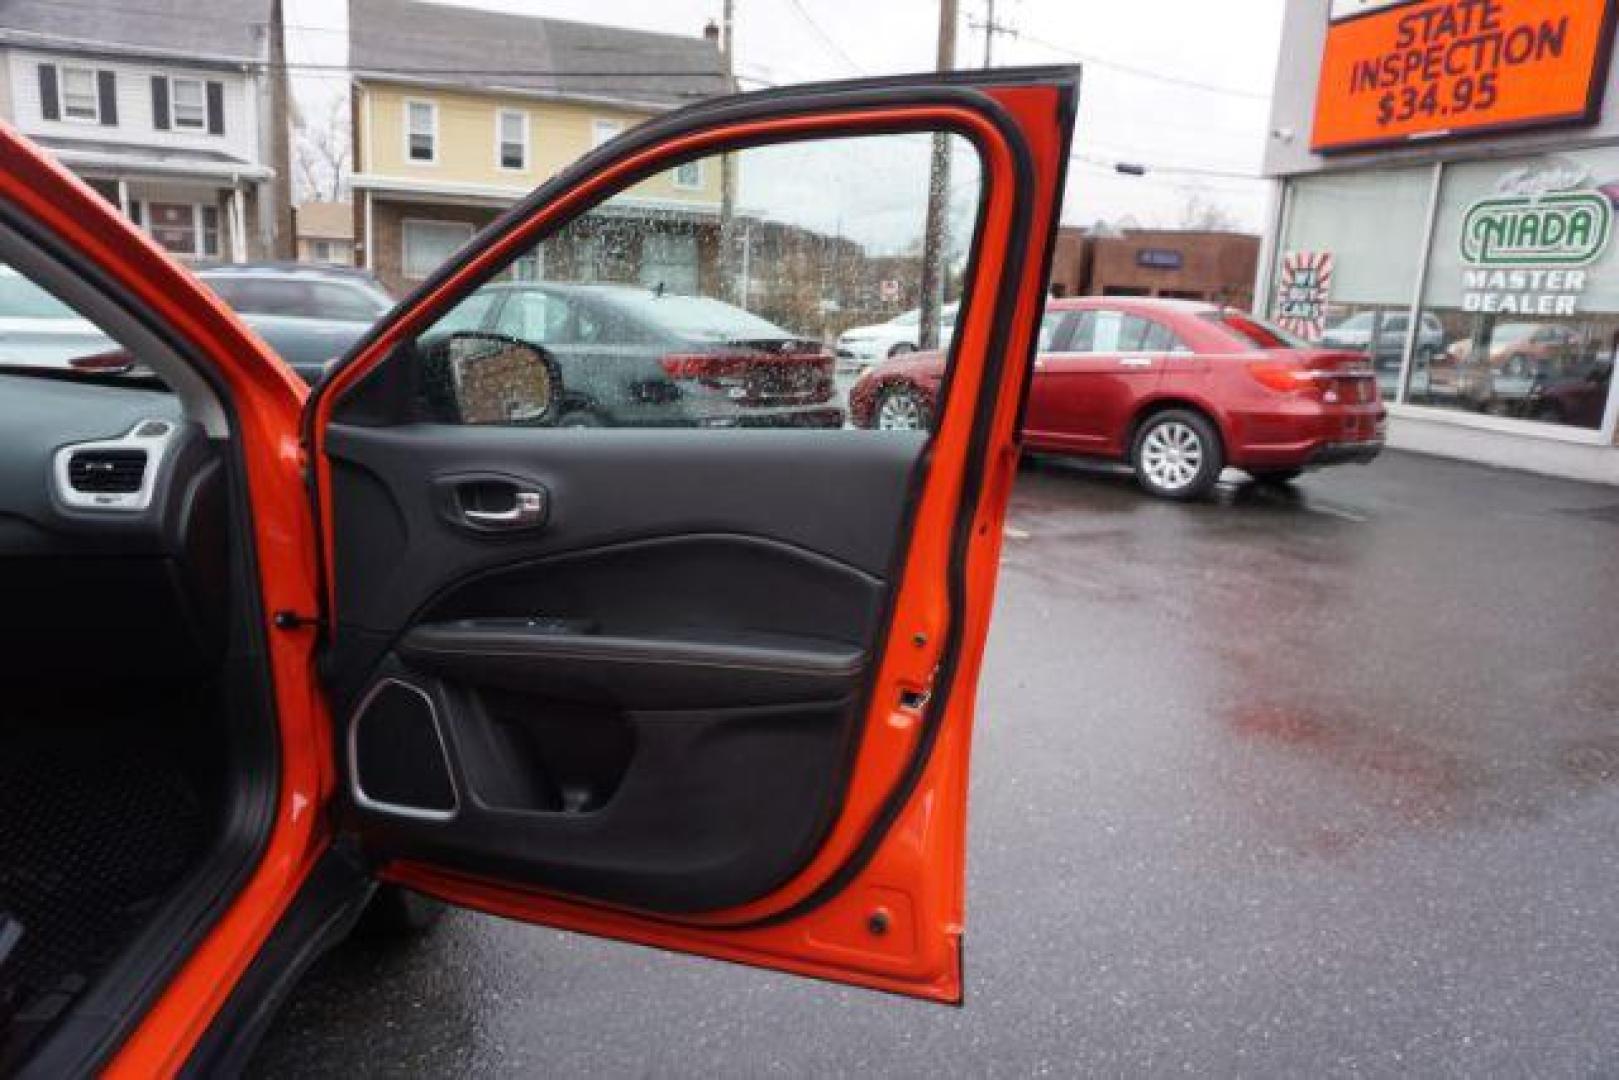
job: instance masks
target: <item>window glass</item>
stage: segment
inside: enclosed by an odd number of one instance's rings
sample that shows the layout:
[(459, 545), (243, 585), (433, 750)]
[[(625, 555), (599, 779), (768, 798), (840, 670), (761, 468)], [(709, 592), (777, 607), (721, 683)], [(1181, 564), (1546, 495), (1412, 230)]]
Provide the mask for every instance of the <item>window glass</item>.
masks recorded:
[(206, 124), (205, 90), (202, 80), (185, 78), (172, 78), (170, 82), (170, 97), (173, 125), (178, 128), (203, 129)]
[(408, 156), (412, 161), (432, 162), (436, 155), (436, 107), (430, 103), (422, 102), (410, 102), (407, 106), (407, 132)]
[(1037, 352), (1050, 351), (1059, 339), (1059, 331), (1064, 321), (1067, 317), (1067, 313), (1060, 311), (1047, 311), (1043, 317), (1038, 331)]
[(1254, 347), (1267, 350), (1278, 349), (1310, 348), (1310, 342), (1276, 325), (1235, 312), (1223, 311), (1203, 316), (1208, 320), (1219, 324), (1233, 335), (1246, 347)]
[[(418, 361), (427, 367), (428, 409), (441, 419), (494, 423), (501, 410), (464, 407), (455, 396), (468, 383), (466, 368), (488, 352), (511, 364), (508, 339), (531, 346), (553, 366), (556, 408), (506, 411), (533, 422), (589, 427), (841, 428), (874, 425), (869, 395), (858, 387), (857, 371), (837, 369), (846, 331), (873, 332), (893, 320), (899, 297), (915, 302), (920, 286), (934, 135), (898, 134), (785, 143), (746, 149), (661, 171), (592, 207), (543, 238), (543, 247), (516, 256), (490, 283), (416, 340)], [(979, 205), (980, 168), (968, 142), (948, 135), (941, 341), (953, 328)], [(448, 236), (422, 234), (419, 250), (411, 251), (412, 223), (406, 223), (407, 261), (415, 274), (427, 273), (429, 241), (440, 241), (435, 263), (453, 248)], [(734, 214), (724, 225), (716, 178), (728, 170), (734, 178)], [(879, 333), (864, 348), (885, 360), (896, 343)], [(595, 129), (603, 139), (617, 123), (603, 121)], [(694, 177), (703, 182), (691, 191), (676, 182)]]
[(687, 188), (700, 188), (703, 181), (702, 165), (698, 160), (681, 164), (673, 172), (673, 180), (676, 186)]
[(1615, 194), (1619, 192), (1619, 149), (1608, 148), (1543, 157), (1460, 164), (1445, 168), (1423, 301), (1422, 342), (1412, 363), (1407, 399), (1415, 404), (1596, 430), (1603, 424), (1619, 331), (1619, 264), (1612, 242)]
[(95, 121), (99, 119), (99, 99), (96, 73), (92, 69), (77, 67), (61, 67), (62, 113), (66, 118)]
[(527, 122), (525, 114), (511, 111), (501, 111), (499, 114), (500, 164), (502, 168), (522, 170), (526, 167)]
[(1372, 359), (1384, 398), (1396, 397), (1412, 298), (1416, 287), (1432, 185), (1431, 167), (1400, 169), (1379, 169), (1301, 179), (1289, 184), (1284, 226), (1273, 284), (1271, 318), (1300, 339), (1365, 353)]
[(402, 223), (403, 257), (403, 273), (407, 278), (418, 279), (426, 278), (470, 239), (474, 228), (466, 223), (408, 220)]
[(1186, 348), (1168, 327), (1157, 321), (1142, 319), (1146, 326), (1141, 347), (1143, 351), (1154, 352), (1172, 352)]
[(617, 137), (624, 129), (624, 124), (619, 121), (598, 119), (593, 122), (592, 133), (593, 147), (599, 147)]
[(0, 263), (0, 367), (23, 369), (33, 368), (95, 370), (102, 373), (136, 371), (150, 381), (150, 372), (126, 352), (119, 352), (116, 342), (77, 310), (17, 270)]

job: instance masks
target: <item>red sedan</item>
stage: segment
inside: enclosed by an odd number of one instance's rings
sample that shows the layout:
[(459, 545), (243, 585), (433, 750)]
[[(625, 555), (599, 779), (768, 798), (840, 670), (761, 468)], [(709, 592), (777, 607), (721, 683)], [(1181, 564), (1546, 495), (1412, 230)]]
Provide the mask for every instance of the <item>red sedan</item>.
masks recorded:
[[(1023, 446), (1031, 450), (1126, 461), (1149, 493), (1184, 500), (1208, 493), (1226, 466), (1243, 469), (1260, 481), (1287, 482), (1308, 468), (1341, 462), (1370, 462), (1383, 448), (1385, 417), (1373, 372), (1362, 354), (1316, 347), (1247, 314), (1199, 301), (1110, 298), (1059, 299), (1048, 306), (1024, 419)], [(850, 392), (850, 416), (859, 427), (899, 430), (929, 428), (945, 370), (940, 354), (915, 354), (877, 365)]]

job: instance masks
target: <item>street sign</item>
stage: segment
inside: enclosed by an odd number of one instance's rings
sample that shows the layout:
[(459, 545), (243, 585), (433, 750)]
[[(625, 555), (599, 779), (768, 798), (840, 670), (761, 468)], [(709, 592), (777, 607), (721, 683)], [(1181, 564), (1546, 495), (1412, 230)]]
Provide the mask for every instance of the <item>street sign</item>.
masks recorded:
[(1596, 121), (1614, 29), (1615, 0), (1408, 0), (1402, 3), (1341, 1), (1333, 6), (1321, 68), (1311, 149), (1328, 152), (1475, 133)]

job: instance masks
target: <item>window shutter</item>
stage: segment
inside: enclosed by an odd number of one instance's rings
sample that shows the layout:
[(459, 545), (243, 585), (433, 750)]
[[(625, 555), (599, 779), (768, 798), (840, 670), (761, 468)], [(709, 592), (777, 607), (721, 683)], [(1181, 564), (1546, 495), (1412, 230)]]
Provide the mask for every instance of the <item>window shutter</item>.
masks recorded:
[(99, 70), (97, 74), (100, 122), (104, 126), (116, 126), (118, 122), (116, 95), (116, 74), (109, 70)]
[(167, 77), (154, 75), (151, 80), (153, 123), (155, 128), (165, 130), (170, 128), (169, 88)]
[(209, 134), (220, 135), (225, 134), (225, 123), (223, 101), (223, 83), (216, 81), (207, 81), (206, 88), (207, 128)]
[(60, 120), (60, 107), (57, 69), (53, 64), (39, 64), (38, 71), (42, 117), (46, 120)]

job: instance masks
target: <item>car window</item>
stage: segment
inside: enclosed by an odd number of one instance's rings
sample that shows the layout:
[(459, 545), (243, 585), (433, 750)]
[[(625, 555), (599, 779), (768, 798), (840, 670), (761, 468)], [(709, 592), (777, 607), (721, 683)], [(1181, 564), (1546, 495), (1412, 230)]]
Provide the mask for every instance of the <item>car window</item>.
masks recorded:
[(509, 291), (499, 313), (495, 327), (497, 333), (542, 346), (576, 343), (576, 337), (568, 326), (570, 310), (566, 302), (548, 293), (529, 289)]
[(1069, 313), (1060, 311), (1047, 311), (1042, 319), (1038, 333), (1037, 351), (1042, 352), (1051, 351), (1061, 342), (1064, 325), (1069, 320)]
[[(490, 290), (505, 296), (492, 317), (494, 331), (544, 351), (525, 362), (466, 331), (489, 324), (488, 299), (475, 292), (417, 339), (416, 358), (423, 367), (421, 409), (439, 422), (501, 423), (516, 415), (532, 426), (825, 429), (879, 426), (874, 394), (858, 389), (858, 371), (838, 371), (842, 339), (849, 331), (893, 324), (913, 330), (900, 344), (915, 350), (920, 313), (914, 305), (921, 294), (934, 158), (931, 132), (830, 136), (744, 148), (698, 163), (699, 187), (670, 192), (667, 172), (632, 184), (555, 226), (487, 271)], [(968, 139), (943, 135), (950, 166), (947, 206), (950, 259), (972, 248), (982, 193), (980, 157)], [(466, 387), (500, 382), (502, 403), (513, 397), (514, 372), (554, 399), (555, 410), (461, 401)], [(941, 345), (956, 329), (963, 263), (949, 261), (939, 321)], [(721, 177), (737, 177), (735, 236), (721, 241)], [(897, 349), (892, 339), (849, 360), (875, 367)], [(906, 413), (913, 428), (925, 426), (942, 411), (934, 401)], [(871, 199), (871, 163), (881, 162), (883, 199)], [(501, 373), (486, 379), (469, 373), (486, 366)], [(530, 281), (513, 280), (518, 266)]]
[(499, 293), (488, 290), (480, 290), (454, 309), (451, 313), (439, 322), (435, 328), (438, 333), (450, 333), (460, 331), (481, 329), (487, 321), (494, 305), (499, 298)]
[(1160, 322), (1143, 318), (1137, 321), (1145, 323), (1147, 328), (1142, 339), (1142, 351), (1155, 352), (1166, 352), (1187, 351), (1185, 346), (1174, 332)]
[(368, 322), (374, 320), (389, 309), (379, 298), (358, 287), (334, 282), (310, 282), (308, 286), (312, 314), (317, 317), (339, 320)]
[(1266, 321), (1234, 311), (1210, 311), (1201, 317), (1222, 327), (1245, 346), (1268, 350), (1310, 348), (1310, 343)]
[(9, 269), (0, 269), (0, 318), (49, 319), (79, 319), (78, 314), (70, 307), (28, 279)]

